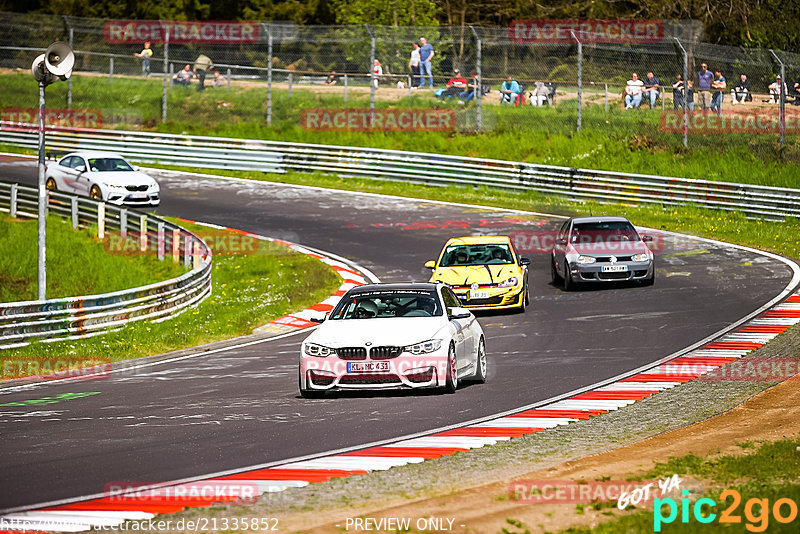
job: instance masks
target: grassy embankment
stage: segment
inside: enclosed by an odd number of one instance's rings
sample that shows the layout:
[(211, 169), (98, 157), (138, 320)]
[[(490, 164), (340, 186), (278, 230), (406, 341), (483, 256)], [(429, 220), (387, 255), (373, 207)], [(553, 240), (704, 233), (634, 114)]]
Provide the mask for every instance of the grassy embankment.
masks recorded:
[[(115, 361), (165, 352), (252, 333), (253, 328), (294, 311), (300, 310), (329, 296), (340, 285), (340, 278), (332, 269), (313, 258), (294, 252), (282, 245), (257, 240), (253, 246), (238, 248), (247, 254), (215, 254), (212, 274), (213, 294), (197, 306), (168, 321), (133, 323), (118, 331), (92, 338), (51, 343), (37, 343), (2, 354), (18, 358), (75, 355), (82, 357), (104, 357)], [(103, 243), (82, 233), (74, 232), (56, 220), (51, 222), (50, 227), (64, 226), (62, 233), (51, 232), (51, 280), (59, 278), (59, 273), (68, 273), (63, 277), (79, 291), (67, 291), (72, 294), (84, 294), (96, 291), (98, 287), (112, 289), (109, 285), (96, 286), (98, 278), (116, 276), (114, 288), (120, 289), (154, 282), (185, 271), (168, 261), (160, 262), (151, 255), (114, 255), (105, 252)], [(12, 276), (35, 271), (35, 249), (29, 245), (32, 264), (26, 267), (14, 265)], [(242, 235), (224, 231), (213, 231), (218, 241), (232, 235), (233, 243), (241, 243)], [(182, 223), (185, 228), (202, 235), (208, 232), (208, 228)], [(13, 250), (6, 247), (10, 242), (0, 236), (0, 250)], [(18, 224), (32, 227), (35, 235), (36, 227), (35, 222)], [(96, 266), (91, 272), (86, 269), (86, 264)], [(35, 236), (27, 238), (29, 243), (35, 243)], [(131, 271), (138, 271), (138, 278), (132, 277)], [(7, 261), (11, 255), (3, 254), (3, 259)], [(0, 273), (6, 270), (0, 263)], [(51, 295), (56, 293), (51, 284)]]

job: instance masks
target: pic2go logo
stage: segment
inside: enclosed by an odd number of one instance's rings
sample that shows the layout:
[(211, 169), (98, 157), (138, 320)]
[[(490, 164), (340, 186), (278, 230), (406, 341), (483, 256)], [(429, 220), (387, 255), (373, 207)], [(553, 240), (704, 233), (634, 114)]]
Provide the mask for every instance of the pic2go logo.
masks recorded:
[[(777, 499), (770, 508), (769, 499), (750, 498), (744, 505), (744, 514), (747, 521), (745, 528), (751, 532), (764, 532), (769, 526), (770, 512), (778, 523), (787, 524), (792, 522), (798, 517), (798, 506), (792, 499), (786, 498)], [(718, 505), (712, 498), (701, 498), (691, 506), (687, 497), (689, 490), (683, 490), (680, 508), (681, 518), (681, 523), (687, 524), (690, 520), (690, 508), (695, 520), (700, 523), (707, 524), (714, 522), (718, 515), (710, 511)], [(671, 498), (661, 499), (657, 497), (654, 501), (654, 517), (653, 524), (654, 532), (661, 532), (663, 524), (671, 524), (677, 519), (678, 511), (678, 506), (675, 500)], [(736, 512), (743, 499), (737, 490), (727, 489), (720, 494), (720, 498), (726, 503), (730, 497), (733, 501), (719, 515), (719, 524), (742, 524), (742, 518)], [(665, 506), (669, 512), (664, 516)]]

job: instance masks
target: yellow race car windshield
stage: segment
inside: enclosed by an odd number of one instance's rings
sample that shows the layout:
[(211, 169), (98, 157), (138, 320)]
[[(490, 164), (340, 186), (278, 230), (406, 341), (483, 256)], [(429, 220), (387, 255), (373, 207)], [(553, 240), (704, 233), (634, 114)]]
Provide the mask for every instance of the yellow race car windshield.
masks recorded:
[(478, 265), (489, 265), (514, 264), (513, 255), (508, 245), (504, 244), (481, 244), (479, 245), (455, 245), (446, 247), (441, 259), (440, 267), (452, 267)]

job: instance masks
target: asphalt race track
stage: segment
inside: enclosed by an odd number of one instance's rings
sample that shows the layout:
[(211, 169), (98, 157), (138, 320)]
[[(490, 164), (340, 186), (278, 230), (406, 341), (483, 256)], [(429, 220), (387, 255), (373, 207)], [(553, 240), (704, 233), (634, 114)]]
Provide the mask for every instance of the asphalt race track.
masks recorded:
[[(473, 419), (539, 401), (606, 379), (669, 355), (700, 340), (759, 308), (783, 289), (792, 276), (784, 263), (749, 252), (689, 238), (667, 236), (657, 259), (657, 279), (654, 286), (593, 287), (566, 293), (550, 284), (546, 254), (531, 254), (531, 307), (527, 313), (478, 316), (486, 332), (490, 370), (487, 384), (463, 387), (454, 396), (408, 392), (343, 394), (316, 400), (300, 399), (297, 388), (297, 358), (302, 334), (229, 351), (111, 376), (104, 380), (44, 384), (25, 390), (0, 392), (0, 511), (98, 493), (111, 482), (160, 482), (278, 461), (392, 438)], [(426, 280), (425, 260), (433, 259), (446, 239), (455, 235), (531, 232), (554, 227), (556, 221), (541, 216), (254, 182), (235, 182), (152, 172), (163, 188), (159, 213), (219, 224), (288, 240), (342, 255), (373, 271), (383, 281)], [(0, 162), (0, 178), (35, 183), (35, 163), (7, 158)], [(43, 406), (7, 406), (12, 402), (79, 392), (98, 393)]]

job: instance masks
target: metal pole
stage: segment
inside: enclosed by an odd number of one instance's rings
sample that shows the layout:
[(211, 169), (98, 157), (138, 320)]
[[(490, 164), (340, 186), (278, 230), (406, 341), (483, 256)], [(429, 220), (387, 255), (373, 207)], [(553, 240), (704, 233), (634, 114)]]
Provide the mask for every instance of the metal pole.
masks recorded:
[(582, 128), (582, 44), (573, 31), (571, 30), (572, 37), (577, 43), (577, 96), (577, 131), (580, 132)]
[(114, 63), (114, 58), (110, 56), (109, 61), (109, 83), (113, 83)]
[(9, 213), (10, 217), (15, 218), (17, 217), (17, 209), (18, 189), (19, 185), (15, 183), (11, 185), (10, 196)]
[[(67, 108), (71, 110), (73, 98), (72, 85), (73, 81), (71, 75), (68, 80), (67, 97)], [(74, 50), (73, 44), (74, 30), (70, 23), (69, 18), (70, 17), (64, 16), (64, 21), (68, 27), (69, 39), (69, 46), (71, 50)]]
[(688, 147), (688, 131), (689, 127), (688, 114), (689, 110), (688, 105), (688, 81), (689, 83), (688, 75), (688, 53), (678, 38), (675, 38), (675, 42), (682, 52), (684, 61), (684, 87), (683, 108), (684, 112), (683, 125), (683, 143), (684, 147)]
[(475, 94), (475, 98), (477, 99), (476, 116), (476, 129), (481, 132), (482, 128), (482, 42), (477, 32), (471, 25), (470, 28), (476, 40), (476, 61), (477, 83), (478, 88), (474, 88)]
[(227, 75), (226, 79), (227, 83), (227, 92), (230, 92), (231, 84), (231, 78), (232, 72), (230, 68), (228, 68), (227, 71)]
[(605, 96), (604, 103), (605, 112), (608, 112), (608, 83), (605, 83), (604, 85), (605, 89), (604, 87)]
[(412, 95), (412, 86), (413, 80), (410, 74), (407, 78), (408, 82), (408, 97), (410, 98)]
[(785, 156), (785, 106), (786, 94), (784, 89), (786, 84), (785, 79), (785, 65), (783, 62), (771, 48), (770, 52), (780, 66), (780, 71), (781, 81), (779, 85), (779, 107), (780, 129), (780, 156), (783, 160)]
[(167, 118), (167, 103), (168, 85), (170, 77), (169, 74), (168, 56), (169, 40), (169, 30), (168, 26), (165, 30), (164, 58), (163, 73), (164, 71), (162, 104), (162, 122), (165, 122)]
[(39, 82), (39, 143), (38, 166), (38, 186), (39, 190), (38, 207), (38, 300), (46, 300), (46, 228), (47, 194), (45, 178), (45, 81)]
[(373, 69), (375, 58), (375, 45), (376, 43), (375, 38), (368, 24), (365, 27), (370, 37), (370, 60), (369, 71), (370, 75), (369, 79), (370, 87), (370, 127), (372, 127), (374, 123), (375, 93), (375, 86), (377, 79), (373, 73)]
[(272, 121), (272, 79), (273, 57), (273, 42), (271, 28), (265, 24), (262, 26), (266, 29), (268, 37), (268, 77), (267, 112), (267, 125), (270, 126)]
[(292, 94), (292, 84), (293, 78), (292, 73), (288, 73), (287, 79), (288, 85), (288, 98), (291, 98)]
[(345, 72), (344, 77), (344, 100), (345, 104), (347, 102), (348, 92), (348, 76)]

